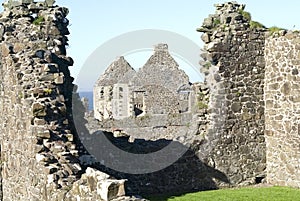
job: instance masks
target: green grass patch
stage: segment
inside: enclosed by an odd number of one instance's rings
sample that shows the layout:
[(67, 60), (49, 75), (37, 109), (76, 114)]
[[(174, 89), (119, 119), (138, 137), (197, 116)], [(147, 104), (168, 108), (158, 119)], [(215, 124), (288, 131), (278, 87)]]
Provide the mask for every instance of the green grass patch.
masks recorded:
[(203, 67), (208, 68), (210, 68), (212, 66), (211, 62), (206, 62), (203, 66)]
[(36, 18), (32, 23), (35, 25), (41, 25), (43, 21), (44, 23), (45, 20), (43, 16), (40, 16)]
[(264, 25), (259, 22), (255, 21), (250, 21), (250, 28), (266, 28)]
[(247, 21), (251, 21), (251, 17), (252, 18), (250, 13), (241, 9), (240, 8), (239, 12)]
[(245, 187), (247, 188), (231, 189), (225, 189), (210, 191), (204, 191), (196, 193), (191, 193), (180, 196), (169, 196), (151, 197), (147, 197), (151, 201), (293, 201), (300, 200), (300, 190), (298, 189), (287, 187)]
[(275, 26), (271, 26), (273, 27), (268, 28), (269, 35), (273, 35), (274, 33), (278, 33), (278, 32), (286, 29)]
[(199, 107), (197, 108), (201, 110), (202, 109), (207, 109), (208, 107), (209, 106), (205, 103), (201, 101), (198, 101), (197, 106)]
[(213, 27), (216, 27), (221, 24), (221, 23), (220, 19), (215, 18), (213, 21)]

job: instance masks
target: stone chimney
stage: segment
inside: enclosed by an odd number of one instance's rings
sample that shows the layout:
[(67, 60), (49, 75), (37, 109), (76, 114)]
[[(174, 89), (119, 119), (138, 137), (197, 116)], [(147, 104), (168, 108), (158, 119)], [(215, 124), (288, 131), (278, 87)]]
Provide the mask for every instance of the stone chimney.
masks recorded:
[(154, 50), (155, 52), (162, 51), (167, 52), (168, 50), (168, 45), (163, 43), (158, 43), (160, 44), (155, 45)]

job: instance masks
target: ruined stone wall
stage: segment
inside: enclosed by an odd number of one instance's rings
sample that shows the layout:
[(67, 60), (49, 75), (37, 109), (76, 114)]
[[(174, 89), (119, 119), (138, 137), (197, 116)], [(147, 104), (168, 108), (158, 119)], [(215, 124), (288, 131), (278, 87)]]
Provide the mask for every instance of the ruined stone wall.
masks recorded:
[(282, 31), (268, 38), (267, 37), (265, 51), (266, 66), (265, 79), (265, 116), (266, 128), (265, 132), (267, 151), (267, 181), (271, 184), (276, 185), (300, 187), (300, 153), (299, 149), (300, 139), (299, 131), (300, 107), (300, 77), (299, 73), (300, 63), (300, 34), (295, 32), (288, 32)]
[(67, 114), (71, 104), (67, 98), (71, 96), (72, 90), (71, 79), (67, 67), (72, 64), (72, 60), (64, 56), (67, 39), (64, 35), (68, 34), (66, 29), (68, 22), (65, 18), (69, 10), (63, 8), (49, 8), (40, 4), (30, 4), (5, 9), (2, 14), (1, 23), (2, 30), (1, 34), (1, 81), (1, 111), (1, 141), (3, 168), (3, 200), (21, 200), (25, 199), (34, 200), (47, 199), (49, 193), (53, 190), (62, 187), (76, 179), (76, 168), (67, 171), (65, 167), (69, 165), (69, 158), (76, 154), (72, 132), (69, 127)]
[(203, 151), (204, 153), (208, 146), (212, 146), (212, 152), (208, 154), (208, 158), (209, 164), (224, 173), (228, 176), (232, 184), (237, 184), (247, 180), (254, 182), (265, 174), (265, 156), (264, 121), (264, 102), (263, 97), (264, 75), (264, 49), (265, 35), (263, 27), (251, 27), (252, 21), (245, 15), (244, 8), (246, 6), (228, 2), (228, 3), (216, 5), (216, 13), (205, 19), (202, 26), (197, 30), (204, 33), (201, 38), (205, 42), (202, 65), (204, 66), (203, 72), (206, 74), (206, 83), (210, 90), (209, 115), (210, 127), (206, 136), (208, 142)]
[[(94, 115), (96, 119), (100, 120), (112, 118), (113, 113), (117, 113), (115, 108), (112, 107), (112, 104), (118, 108), (119, 103), (116, 103), (116, 99), (115, 95), (119, 92), (114, 91), (114, 84), (129, 84), (129, 80), (134, 76), (136, 72), (124, 58), (125, 57), (121, 56), (114, 61), (105, 71), (99, 78), (95, 84), (93, 91)], [(129, 109), (125, 112), (132, 113)], [(114, 98), (114, 103), (111, 102)], [(125, 116), (124, 114), (119, 117)]]
[[(300, 186), (299, 175), (299, 102), (298, 91), (299, 71), (299, 34), (289, 33), (265, 40), (265, 30), (261, 27), (254, 26), (243, 12), (244, 6), (233, 3), (218, 4), (216, 14), (207, 18), (199, 31), (205, 32), (202, 38), (206, 44), (203, 56), (206, 76), (206, 82), (199, 86), (199, 109), (203, 110), (197, 120), (202, 123), (199, 128), (200, 134), (194, 137), (188, 151), (176, 162), (170, 166), (157, 172), (140, 175), (133, 175), (112, 171), (105, 167), (97, 167), (111, 173), (122, 179), (128, 179), (128, 193), (170, 193), (219, 188), (215, 181), (236, 184), (251, 179), (258, 181), (265, 176), (266, 158), (265, 154), (267, 145), (267, 179), (270, 184)], [(119, 181), (112, 179), (106, 174), (91, 168), (86, 169), (80, 163), (77, 135), (75, 133), (72, 116), (72, 102), (73, 80), (68, 69), (73, 63), (72, 59), (66, 56), (66, 50), (68, 30), (67, 9), (51, 5), (52, 0), (36, 3), (29, 0), (22, 4), (15, 0), (13, 4), (7, 4), (0, 20), (1, 61), (0, 72), (0, 116), (1, 172), (2, 200), (76, 200), (80, 199), (87, 201), (109, 199), (101, 187), (113, 185), (115, 194), (109, 196), (124, 195), (123, 180)], [(176, 138), (169, 135), (169, 139), (153, 141), (139, 140), (129, 143), (127, 139), (113, 139), (122, 149), (136, 153), (147, 153), (159, 150)], [(172, 126), (169, 131), (163, 126), (152, 126), (151, 117), (143, 117), (148, 127), (152, 127), (157, 136), (163, 131), (169, 132), (184, 132), (175, 127), (180, 124), (190, 129), (189, 122), (195, 122), (194, 117), (190, 116), (181, 119), (175, 115), (172, 119), (166, 115), (154, 121), (167, 122)], [(193, 134), (188, 133), (181, 139), (182, 147)], [(136, 126), (144, 120), (126, 122)], [(131, 75), (136, 74), (131, 67), (126, 66)], [(157, 51), (165, 52), (165, 47), (160, 46)], [(153, 60), (160, 61), (159, 55), (154, 55)], [(264, 136), (264, 126), (266, 122), (266, 144)], [(204, 99), (210, 95), (209, 106)], [(169, 86), (175, 90), (179, 86)], [(188, 82), (184, 77), (182, 83)], [(172, 84), (172, 80), (167, 81)]]
[(136, 73), (135, 77), (131, 80), (133, 86), (138, 86), (156, 85), (164, 87), (172, 92), (176, 92), (182, 85), (189, 84), (189, 79), (183, 70), (179, 69), (179, 67), (177, 63), (172, 57), (168, 50), (167, 44), (159, 44), (155, 46), (154, 53), (148, 60), (144, 66)]
[[(73, 79), (70, 75), (68, 67), (73, 65), (73, 60), (66, 56), (66, 50), (68, 30), (67, 8), (53, 6), (53, 0), (43, 2), (23, 1), (14, 1), (4, 4), (5, 7), (0, 19), (1, 62), (0, 71), (0, 131), (2, 179), (3, 200), (30, 200), (34, 201), (49, 200), (77, 200), (78, 196), (83, 200), (100, 200), (107, 199), (101, 190), (101, 186), (109, 187), (112, 181), (114, 186), (118, 180), (103, 181), (110, 177), (90, 168), (81, 178), (85, 170), (80, 164), (76, 137), (72, 119), (72, 107)], [(121, 180), (120, 195), (123, 194)]]

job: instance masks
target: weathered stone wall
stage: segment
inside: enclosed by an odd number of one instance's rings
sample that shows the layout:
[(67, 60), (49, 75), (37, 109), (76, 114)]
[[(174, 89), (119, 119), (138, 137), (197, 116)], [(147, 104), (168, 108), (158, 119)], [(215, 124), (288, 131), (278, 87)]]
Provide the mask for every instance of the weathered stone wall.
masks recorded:
[(87, 201), (107, 199), (108, 193), (99, 189), (107, 189), (112, 185), (121, 191), (110, 192), (109, 198), (125, 194), (123, 189), (124, 181), (112, 180), (98, 171), (91, 169), (80, 178), (85, 170), (80, 164), (78, 150), (76, 146), (77, 142), (72, 116), (72, 107), (73, 79), (70, 75), (68, 67), (73, 65), (73, 60), (66, 56), (66, 50), (68, 30), (67, 8), (53, 6), (53, 1), (49, 0), (44, 2), (22, 1), (10, 1), (4, 4), (5, 8), (0, 19), (1, 62), (0, 71), (0, 131), (2, 178), (3, 200), (30, 200), (34, 201), (49, 200), (78, 200), (78, 196)]
[(155, 46), (154, 53), (148, 60), (144, 66), (136, 72), (132, 68), (124, 58), (125, 57), (120, 57), (109, 66), (96, 82), (93, 90), (94, 92), (94, 102), (95, 118), (101, 121), (108, 119), (121, 119), (132, 116), (136, 116), (148, 114), (163, 114), (176, 113), (191, 112), (195, 97), (190, 84), (188, 76), (184, 72), (178, 68), (179, 66), (169, 53), (167, 44), (159, 44)]
[(300, 153), (299, 149), (300, 139), (299, 131), (300, 107), (300, 77), (299, 73), (300, 65), (300, 34), (296, 32), (290, 32), (282, 31), (267, 38), (265, 50), (266, 67), (265, 78), (265, 116), (266, 128), (265, 132), (267, 151), (267, 181), (271, 184), (276, 185), (300, 187)]
[(65, 18), (68, 12), (67, 8), (50, 7), (37, 3), (33, 3), (10, 8), (6, 8), (2, 14), (1, 23), (2, 30), (1, 41), (1, 80), (3, 80), (1, 89), (1, 139), (3, 170), (3, 200), (21, 200), (25, 199), (34, 200), (46, 199), (51, 197), (57, 198), (61, 195), (47, 194), (58, 188), (62, 188), (76, 179), (76, 174), (81, 170), (76, 168), (76, 163), (70, 163), (70, 158), (76, 155), (72, 132), (68, 124), (69, 118), (66, 113), (70, 111), (71, 100), (72, 86), (72, 79), (69, 74), (68, 66), (72, 64), (72, 60), (65, 56), (65, 51), (67, 28), (68, 22)]
[(185, 84), (189, 84), (189, 79), (183, 70), (179, 69), (179, 67), (177, 63), (171, 55), (168, 50), (167, 44), (159, 44), (155, 46), (154, 53), (148, 60), (144, 66), (139, 70), (135, 76), (131, 81), (133, 86), (139, 86), (156, 85), (164, 87), (172, 92), (176, 92), (181, 86)]
[[(218, 182), (237, 184), (248, 180), (253, 183), (260, 181), (265, 175), (267, 147), (267, 181), (272, 184), (281, 185), (300, 186), (299, 157), (299, 72), (300, 34), (280, 32), (276, 37), (265, 38), (265, 29), (249, 20), (244, 11), (244, 6), (234, 3), (216, 4), (217, 12), (205, 20), (199, 31), (204, 32), (202, 38), (206, 44), (203, 55), (206, 78), (206, 83), (192, 86), (196, 88), (199, 111), (196, 115), (187, 114), (171, 117), (163, 115), (156, 119), (162, 126), (153, 126), (150, 118), (146, 116), (126, 121), (133, 125), (132, 133), (140, 123), (152, 128), (151, 132), (158, 135), (150, 140), (140, 140), (141, 136), (115, 138), (110, 134), (110, 140), (121, 149), (135, 153), (146, 153), (158, 151), (174, 140), (181, 146), (191, 145), (186, 153), (173, 164), (159, 171), (146, 174), (128, 174), (112, 170), (99, 163), (92, 164), (97, 168), (114, 175), (120, 179), (128, 179), (126, 190), (130, 193), (164, 193), (185, 192), (218, 188)], [(84, 124), (77, 109), (72, 107), (73, 80), (68, 69), (73, 63), (72, 59), (66, 56), (66, 50), (68, 30), (67, 9), (53, 5), (53, 0), (35, 3), (31, 0), (7, 2), (0, 19), (0, 45), (1, 49), (0, 84), (0, 115), (1, 185), (0, 200), (79, 200), (108, 200), (114, 197), (124, 195), (124, 180), (115, 180), (106, 174), (83, 165), (83, 158), (93, 159), (84, 150), (77, 136), (84, 135), (94, 145), (98, 137), (87, 136), (88, 130), (77, 135), (74, 127), (72, 112), (76, 114), (80, 123)], [(169, 57), (165, 46), (158, 46), (154, 55), (146, 65), (162, 62), (163, 57)], [(164, 85), (177, 91), (179, 84), (167, 74), (163, 74), (169, 79), (157, 79)], [(171, 133), (185, 133), (185, 136), (163, 136), (165, 140), (160, 140), (162, 132)], [(130, 76), (123, 76), (126, 84), (135, 71), (127, 65)], [(177, 68), (176, 62), (170, 59), (169, 68)], [(122, 127), (122, 122), (115, 121), (113, 126)], [(184, 75), (180, 83), (189, 82)], [(184, 128), (178, 129), (179, 124), (184, 124)], [(104, 81), (104, 86), (113, 86)], [(111, 186), (114, 192), (107, 192)], [(166, 121), (170, 128), (164, 127)], [(102, 147), (109, 154), (109, 149)], [(168, 154), (161, 159), (167, 159)]]
[(202, 63), (204, 67), (203, 71), (206, 75), (206, 81), (207, 85), (210, 89), (209, 116), (210, 121), (208, 134), (206, 136), (208, 140), (208, 145), (213, 146), (213, 149), (209, 156), (210, 165), (223, 172), (228, 176), (232, 184), (237, 184), (247, 180), (255, 182), (255, 178), (263, 177), (266, 164), (265, 161), (264, 116), (263, 85), (264, 87), (264, 47), (265, 37), (264, 28), (255, 28), (250, 26), (251, 22), (244, 12), (244, 5), (230, 2), (216, 5), (216, 13), (205, 19), (202, 27), (197, 30), (205, 33), (201, 37), (205, 43)]
[[(112, 118), (113, 113), (117, 113), (115, 110), (119, 109), (119, 104), (115, 102), (120, 100), (114, 100), (114, 104), (118, 108), (112, 108), (112, 99), (118, 99), (114, 97), (114, 93), (116, 94), (116, 90), (114, 91), (114, 85), (119, 83), (120, 84), (128, 84), (130, 79), (134, 76), (136, 72), (124, 58), (125, 57), (121, 56), (114, 61), (105, 71), (105, 74), (101, 75), (95, 84), (93, 91), (94, 101), (94, 116), (101, 121), (104, 119)], [(129, 113), (128, 109), (125, 111)], [(119, 115), (122, 116), (124, 115)]]

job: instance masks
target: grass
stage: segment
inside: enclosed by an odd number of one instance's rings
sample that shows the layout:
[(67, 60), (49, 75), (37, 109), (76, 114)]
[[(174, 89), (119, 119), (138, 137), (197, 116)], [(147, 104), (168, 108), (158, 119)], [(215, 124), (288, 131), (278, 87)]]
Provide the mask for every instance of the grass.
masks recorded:
[(250, 28), (266, 28), (264, 25), (259, 22), (255, 21), (250, 21)]
[(239, 12), (247, 21), (251, 21), (251, 17), (252, 18), (250, 13), (241, 9), (240, 8)]
[(248, 22), (249, 20), (250, 28), (266, 28), (264, 25), (259, 22), (255, 21), (253, 21), (250, 13), (241, 9), (240, 8), (239, 12)]
[(277, 33), (281, 31), (281, 30), (285, 30), (286, 29), (275, 26), (273, 26), (269, 28), (268, 27), (269, 35), (274, 35), (272, 34)]
[(197, 106), (199, 107), (197, 108), (201, 110), (202, 109), (207, 109), (208, 107), (209, 106), (205, 103), (201, 101), (198, 101)]
[(208, 68), (210, 68), (212, 66), (211, 62), (206, 62), (203, 66), (203, 67)]
[(213, 21), (213, 27), (216, 27), (221, 24), (220, 19), (215, 18)]
[(43, 16), (39, 16), (39, 17), (35, 19), (32, 23), (35, 25), (41, 25), (43, 21), (44, 23), (45, 20)]
[(171, 196), (151, 197), (147, 197), (151, 201), (295, 201), (300, 200), (300, 190), (298, 189), (287, 187), (260, 187), (262, 188), (254, 187), (245, 187), (247, 188), (231, 189), (225, 189), (210, 191), (202, 191), (202, 192), (186, 194), (181, 196)]

